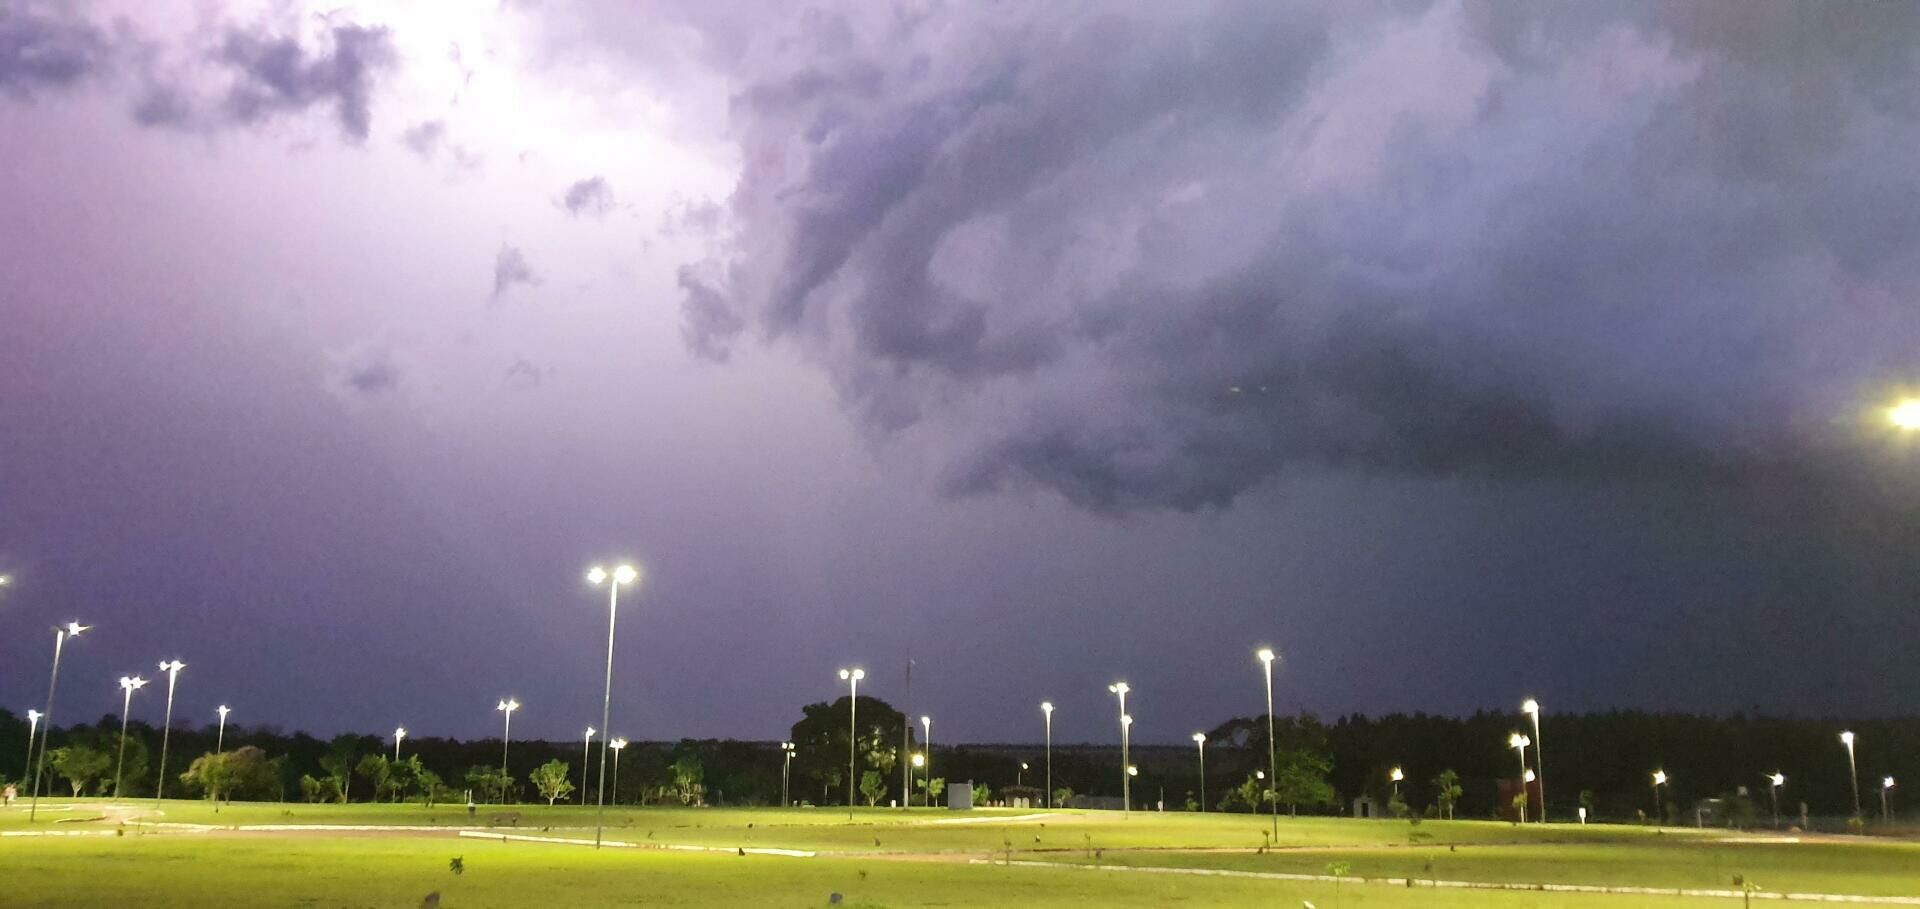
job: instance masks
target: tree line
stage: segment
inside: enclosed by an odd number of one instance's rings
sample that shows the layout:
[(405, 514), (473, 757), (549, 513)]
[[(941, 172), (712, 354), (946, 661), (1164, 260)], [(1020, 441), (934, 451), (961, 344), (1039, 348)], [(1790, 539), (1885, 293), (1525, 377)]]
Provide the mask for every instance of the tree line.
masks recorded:
[[(1841, 817), (1853, 810), (1847, 760), (1836, 734), (1844, 727), (1857, 733), (1857, 761), (1870, 814), (1883, 776), (1920, 781), (1920, 719), (1843, 721), (1614, 711), (1546, 716), (1541, 732), (1548, 811), (1566, 821), (1582, 806), (1596, 819), (1634, 820), (1656, 811), (1673, 821), (1703, 799), (1719, 799), (1752, 816), (1771, 811), (1769, 773), (1785, 773), (1780, 813), (1797, 818), (1801, 801), (1814, 816)], [(1195, 746), (1134, 745), (1134, 797), (1139, 806), (1184, 810), (1268, 810), (1266, 773), (1277, 770), (1271, 790), (1286, 813), (1342, 813), (1356, 796), (1369, 796), (1396, 813), (1489, 818), (1505, 807), (1500, 792), (1520, 775), (1519, 756), (1505, 745), (1509, 732), (1533, 732), (1523, 715), (1483, 711), (1464, 718), (1411, 714), (1341, 717), (1328, 722), (1306, 713), (1276, 718), (1270, 767), (1266, 716), (1234, 717), (1206, 730), (1205, 806)], [(499, 739), (408, 738), (397, 761), (390, 740), (352, 733), (326, 739), (259, 726), (229, 725), (224, 750), (216, 753), (214, 727), (174, 729), (171, 762), (183, 769), (168, 794), (242, 800), (311, 801), (446, 801), (593, 800), (598, 743), (587, 758), (580, 742), (514, 741), (503, 774)], [(1115, 797), (1121, 790), (1117, 745), (1057, 745), (1052, 752), (1052, 793), (1045, 792), (1045, 752), (1039, 744), (956, 744), (927, 749), (899, 711), (878, 698), (859, 698), (854, 799), (861, 804), (942, 803), (947, 780), (972, 781), (977, 801), (1024, 795), (1034, 804)], [(778, 804), (784, 756), (776, 741), (684, 740), (630, 743), (607, 787), (612, 801), (623, 804)], [(129, 724), (124, 760), (119, 757), (119, 718), (108, 714), (95, 722), (53, 730), (43, 792), (110, 795), (139, 796), (153, 793), (160, 731), (138, 720)], [(848, 800), (848, 702), (843, 698), (804, 706), (788, 737), (795, 745), (789, 796), (796, 803), (839, 805)], [(0, 780), (23, 779), (27, 726), (16, 715), (0, 712)], [(930, 757), (929, 766), (903, 774), (903, 757)], [(1654, 769), (1669, 776), (1657, 799), (1648, 782)], [(1395, 766), (1404, 771), (1398, 788), (1388, 777)]]

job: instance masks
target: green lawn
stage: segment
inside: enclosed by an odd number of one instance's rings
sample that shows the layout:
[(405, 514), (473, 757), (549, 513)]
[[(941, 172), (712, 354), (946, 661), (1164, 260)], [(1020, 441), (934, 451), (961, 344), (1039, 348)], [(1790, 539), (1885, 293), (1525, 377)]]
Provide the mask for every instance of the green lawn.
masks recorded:
[[(1678, 907), (1689, 901), (1512, 893), (1410, 891), (1379, 886), (1306, 884), (874, 859), (812, 859), (649, 852), (462, 840), (441, 836), (394, 838), (136, 836), (8, 842), (0, 848), (0, 874), (7, 906), (262, 907), (416, 907), (427, 892), (438, 891), (445, 909), (504, 907), (700, 906), (827, 907), (831, 892), (844, 894), (842, 909), (886, 907), (1027, 907), (1302, 906), (1384, 909), (1399, 907), (1530, 909), (1537, 907)], [(457, 854), (467, 870), (456, 877), (446, 865)]]
[[(727, 853), (672, 852), (476, 840), (449, 830), (281, 833), (241, 830), (194, 832), (118, 819), (241, 828), (256, 825), (495, 826), (502, 832), (570, 838), (591, 836), (594, 812), (577, 806), (481, 808), (470, 822), (464, 806), (238, 804), (216, 812), (202, 802), (43, 801), (37, 830), (94, 831), (110, 835), (54, 838), (8, 837), (0, 842), (0, 903), (190, 905), (415, 906), (428, 890), (441, 890), (447, 907), (533, 905), (825, 905), (830, 892), (847, 894), (848, 906), (1114, 906), (1211, 905), (1336, 906), (1665, 906), (1689, 902), (1675, 898), (1418, 889), (1364, 883), (1332, 884), (1086, 869), (1087, 864), (1318, 874), (1341, 862), (1354, 877), (1726, 889), (1741, 874), (1771, 891), (1920, 895), (1920, 844), (1888, 840), (1722, 842), (1724, 832), (1571, 825), (1516, 827), (1505, 823), (1360, 821), (1328, 818), (1280, 819), (1277, 845), (1262, 855), (1273, 822), (1247, 815), (923, 810), (843, 809), (609, 808), (607, 839), (645, 844), (719, 847)], [(819, 852), (807, 858), (731, 854), (735, 847), (772, 847)], [(0, 811), (0, 832), (23, 832), (26, 811)], [(969, 864), (987, 857), (1062, 865), (1056, 868)], [(445, 866), (454, 854), (467, 857), (468, 873), (455, 877)]]

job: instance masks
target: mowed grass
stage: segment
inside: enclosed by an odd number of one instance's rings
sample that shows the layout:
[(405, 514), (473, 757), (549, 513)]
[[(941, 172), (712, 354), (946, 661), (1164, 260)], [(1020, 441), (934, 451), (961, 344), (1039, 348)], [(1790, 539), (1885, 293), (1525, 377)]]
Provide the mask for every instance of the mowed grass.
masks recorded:
[[(535, 876), (592, 870), (630, 882), (638, 891), (555, 881), (553, 887), (585, 886), (577, 904), (701, 905), (821, 905), (834, 890), (879, 905), (1231, 905), (1254, 894), (1273, 905), (1364, 906), (1661, 905), (1650, 897), (1415, 890), (1355, 882), (1336, 891), (1327, 884), (1091, 870), (969, 865), (981, 859), (1317, 874), (1340, 862), (1350, 876), (1510, 883), (1731, 889), (1738, 874), (1773, 892), (1920, 895), (1920, 843), (1881, 840), (1727, 842), (1725, 831), (1654, 830), (1633, 826), (1376, 821), (1318, 818), (1279, 819), (1276, 844), (1265, 851), (1274, 822), (1248, 815), (1159, 813), (895, 810), (804, 809), (608, 808), (606, 838), (652, 846), (769, 847), (818, 852), (811, 858), (618, 850), (460, 839), (454, 831), (269, 833), (243, 830), (199, 832), (137, 824), (121, 828), (119, 818), (240, 828), (258, 825), (370, 825), (380, 827), (489, 827), (500, 832), (590, 838), (595, 811), (577, 806), (481, 807), (470, 820), (464, 806), (236, 804), (216, 812), (204, 802), (43, 802), (38, 830), (126, 830), (127, 836), (0, 840), (0, 880), (41, 871), (20, 857), (37, 854), (92, 902), (115, 902), (125, 875), (160, 874), (168, 905), (414, 905), (431, 888), (452, 896), (471, 881), (445, 872), (447, 858), (467, 852)], [(285, 892), (263, 903), (225, 902), (169, 875), (190, 867), (194, 874), (236, 875)], [(522, 905), (540, 901), (517, 880), (444, 905)], [(21, 830), (26, 811), (0, 811), (0, 832)]]
[[(439, 892), (443, 909), (546, 906), (829, 907), (832, 892), (844, 895), (839, 909), (902, 909), (906, 907), (1113, 907), (1316, 906), (1348, 909), (1606, 907), (1632, 906), (1659, 909), (1699, 904), (1678, 898), (1637, 898), (1527, 893), (1417, 891), (1381, 886), (1323, 884), (979, 865), (955, 861), (909, 861), (881, 858), (796, 858), (672, 853), (478, 841), (441, 834), (378, 836), (135, 835), (63, 839), (13, 839), (0, 846), (0, 874), (7, 906), (263, 907), (417, 907), (428, 892)], [(454, 876), (447, 861), (460, 855), (465, 872)]]

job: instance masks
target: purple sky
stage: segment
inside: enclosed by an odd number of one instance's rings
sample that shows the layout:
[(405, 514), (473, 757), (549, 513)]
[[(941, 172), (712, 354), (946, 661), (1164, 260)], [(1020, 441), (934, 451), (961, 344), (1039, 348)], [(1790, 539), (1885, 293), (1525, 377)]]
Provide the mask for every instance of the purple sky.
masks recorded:
[(838, 666), (865, 665), (869, 692), (899, 704), (905, 656), (916, 658), (914, 704), (944, 741), (1038, 739), (1044, 698), (1063, 742), (1112, 738), (1111, 680), (1127, 678), (1140, 740), (1170, 742), (1263, 702), (1254, 646), (1277, 645), (1282, 709), (1456, 712), (1538, 696), (1550, 710), (1631, 707), (1828, 714), (1920, 712), (1920, 444), (1884, 430), (1883, 409), (1920, 381), (1919, 13), (1908, 4), (1652, 3), (711, 4), (690, 2), (0, 3), (0, 573), (0, 703), (17, 713), (40, 702), (53, 621), (94, 622), (63, 673), (63, 720), (118, 710), (117, 676), (183, 658), (178, 715), (297, 728), (495, 734), (497, 697), (520, 698), (515, 735), (569, 738), (598, 717), (605, 600), (581, 578), (594, 561), (634, 558), (648, 575), (623, 610), (613, 725), (630, 738), (781, 737), (803, 703), (836, 696)]

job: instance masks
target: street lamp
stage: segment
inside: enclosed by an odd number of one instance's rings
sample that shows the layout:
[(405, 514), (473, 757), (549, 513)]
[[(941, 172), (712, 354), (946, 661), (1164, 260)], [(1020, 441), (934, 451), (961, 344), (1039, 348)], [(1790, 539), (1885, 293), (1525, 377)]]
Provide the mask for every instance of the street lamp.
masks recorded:
[(588, 787), (591, 756), (591, 740), (597, 730), (591, 726), (587, 726), (583, 740), (583, 759), (580, 804), (584, 806), (585, 791)]
[(159, 777), (156, 788), (156, 802), (163, 798), (166, 779), (166, 762), (170, 735), (171, 715), (178, 672), (186, 665), (177, 659), (159, 662), (159, 669), (168, 674), (168, 693), (163, 730), (163, 743), (159, 766)]
[[(909, 778), (910, 780), (915, 772), (922, 772), (927, 763), (927, 754), (920, 752), (914, 752), (908, 764), (910, 765)], [(923, 806), (930, 807), (930, 781), (928, 786), (929, 792), (923, 799)], [(910, 783), (909, 786), (909, 795), (905, 803), (910, 806)]]
[(1541, 795), (1539, 817), (1540, 822), (1545, 823), (1547, 819), (1547, 799), (1544, 782), (1544, 754), (1541, 733), (1542, 710), (1537, 700), (1528, 697), (1521, 706), (1522, 712), (1531, 717), (1533, 726), (1533, 740), (1535, 752), (1534, 764), (1538, 769), (1539, 790)]
[(1023, 760), (1019, 765), (1019, 771), (1016, 777), (1016, 787), (1023, 787), (1024, 774), (1029, 768), (1029, 764)]
[(1906, 398), (1888, 409), (1888, 420), (1895, 428), (1905, 431), (1920, 431), (1920, 398)]
[(1262, 663), (1265, 679), (1266, 699), (1269, 734), (1269, 774), (1267, 795), (1271, 803), (1272, 829), (1273, 841), (1277, 842), (1277, 813), (1278, 803), (1275, 788), (1277, 784), (1277, 754), (1275, 748), (1275, 728), (1272, 686), (1273, 663), (1279, 658), (1269, 646), (1257, 649), (1256, 656)]
[[(923, 728), (923, 745), (925, 756), (925, 761), (928, 767), (929, 781), (930, 779), (930, 768), (932, 755), (931, 740), (931, 718), (923, 714), (920, 718)], [(925, 799), (925, 804), (930, 808), (930, 790)]]
[[(789, 789), (790, 764), (795, 754), (796, 746), (794, 742), (781, 742), (781, 747), (783, 754), (782, 781), (782, 808), (791, 806)], [(617, 768), (617, 755), (616, 757), (616, 770)]]
[(224, 754), (224, 729), (228, 716), (231, 711), (227, 705), (220, 705), (215, 709), (218, 716), (218, 726), (216, 750), (216, 754)]
[(503, 805), (507, 789), (511, 784), (511, 780), (508, 770), (508, 748), (510, 741), (510, 730), (512, 713), (520, 708), (521, 704), (516, 699), (508, 698), (499, 701), (495, 709), (504, 714), (503, 740), (502, 777), (501, 801)]
[[(617, 805), (617, 792), (618, 766), (621, 752), (627, 747), (628, 741), (624, 737), (614, 739), (605, 746), (613, 751), (613, 757), (614, 791), (612, 797), (613, 802)], [(783, 793), (784, 791), (784, 777), (783, 779)]]
[(1883, 780), (1881, 791), (1881, 796), (1883, 811), (1883, 823), (1890, 823), (1889, 794), (1896, 784), (1895, 778), (1887, 775)]
[(27, 744), (26, 762), (23, 767), (22, 780), (32, 772), (32, 759), (34, 742), (37, 732), (38, 722), (42, 715), (37, 709), (29, 709), (26, 714), (30, 724), (30, 729)]
[(1122, 759), (1123, 769), (1123, 816), (1130, 816), (1130, 775), (1125, 771), (1129, 766), (1129, 745), (1131, 718), (1126, 713), (1126, 696), (1131, 687), (1124, 681), (1119, 681), (1108, 686), (1108, 690), (1118, 696), (1121, 730)]
[(1042, 702), (1040, 706), (1044, 714), (1046, 734), (1046, 805), (1049, 810), (1053, 807), (1051, 801), (1053, 795), (1051, 783), (1051, 718), (1053, 714), (1054, 708), (1051, 702)]
[(1842, 731), (1839, 736), (1841, 743), (1846, 747), (1849, 759), (1850, 775), (1854, 804), (1854, 817), (1858, 818), (1862, 815), (1858, 781), (1857, 765), (1855, 761), (1855, 734), (1850, 731)]
[(131, 693), (148, 684), (147, 680), (135, 677), (124, 676), (119, 679), (119, 686), (123, 691), (123, 715), (116, 767), (114, 793), (114, 801), (118, 802), (122, 794), (122, 774), (124, 763), (124, 755), (127, 733)]
[(1654, 822), (1656, 826), (1660, 826), (1662, 813), (1661, 807), (1660, 788), (1668, 783), (1670, 777), (1662, 770), (1656, 770), (1651, 775), (1654, 800)]
[[(603, 728), (610, 726), (611, 675), (613, 670), (614, 638), (618, 590), (621, 585), (635, 583), (639, 577), (639, 571), (631, 565), (623, 564), (616, 567), (610, 576), (604, 568), (596, 566), (589, 570), (587, 580), (596, 586), (609, 581), (609, 626), (605, 681), (603, 693)], [(607, 743), (603, 740), (601, 755), (601, 778), (597, 800), (595, 848), (600, 848), (603, 826)], [(583, 789), (585, 781), (584, 759), (583, 761)]]
[(82, 625), (76, 621), (71, 621), (65, 625), (56, 628), (56, 641), (47, 701), (47, 708), (40, 717), (46, 721), (48, 729), (42, 732), (40, 749), (34, 771), (33, 789), (29, 817), (30, 824), (37, 814), (37, 802), (45, 764), (47, 747), (52, 725), (51, 715), (57, 683), (58, 671), (64, 643), (69, 637), (76, 637), (90, 627)]
[(394, 762), (399, 762), (401, 754), (401, 746), (404, 739), (408, 733), (404, 726), (396, 728), (394, 732)]
[(1389, 775), (1390, 780), (1393, 784), (1393, 796), (1397, 801), (1399, 794), (1399, 784), (1404, 780), (1404, 774), (1401, 767), (1395, 766), (1390, 770)]
[(850, 732), (849, 749), (848, 800), (848, 817), (851, 822), (854, 803), (855, 782), (854, 778), (857, 767), (857, 683), (866, 676), (862, 668), (842, 669), (838, 671), (839, 679), (850, 683), (849, 711)]
[(1206, 736), (1204, 732), (1194, 732), (1191, 737), (1196, 744), (1198, 750), (1199, 768), (1199, 803), (1201, 813), (1205, 812), (1206, 799), (1205, 784), (1206, 779), (1205, 764), (1205, 750)]
[(1770, 784), (1770, 789), (1772, 797), (1773, 823), (1776, 830), (1779, 826), (1779, 816), (1778, 812), (1780, 791), (1786, 780), (1784, 773), (1776, 772), (1766, 777)]
[[(1527, 767), (1525, 756), (1525, 750), (1531, 743), (1531, 738), (1516, 732), (1511, 733), (1508, 742), (1509, 746), (1518, 750), (1522, 772), (1521, 776), (1523, 784), (1522, 791), (1523, 796), (1527, 791), (1527, 783), (1531, 773)], [(1527, 809), (1525, 801), (1521, 801), (1520, 820), (1523, 824), (1527, 822)]]

